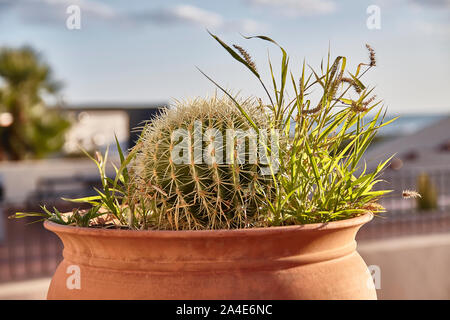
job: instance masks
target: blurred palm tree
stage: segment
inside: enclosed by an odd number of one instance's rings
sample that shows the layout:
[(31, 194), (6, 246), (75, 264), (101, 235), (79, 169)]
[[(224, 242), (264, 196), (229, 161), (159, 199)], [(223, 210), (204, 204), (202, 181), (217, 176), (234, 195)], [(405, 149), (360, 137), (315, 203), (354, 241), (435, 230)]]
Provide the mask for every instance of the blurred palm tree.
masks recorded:
[(10, 48), (0, 48), (0, 116), (5, 121), (0, 121), (0, 160), (19, 160), (31, 158), (41, 158), (49, 154), (60, 150), (64, 143), (65, 132), (70, 127), (70, 122), (62, 114), (59, 108), (47, 108), (43, 100), (44, 95), (56, 97), (62, 83), (53, 80), (50, 66), (42, 60), (41, 56), (29, 46), (16, 49)]

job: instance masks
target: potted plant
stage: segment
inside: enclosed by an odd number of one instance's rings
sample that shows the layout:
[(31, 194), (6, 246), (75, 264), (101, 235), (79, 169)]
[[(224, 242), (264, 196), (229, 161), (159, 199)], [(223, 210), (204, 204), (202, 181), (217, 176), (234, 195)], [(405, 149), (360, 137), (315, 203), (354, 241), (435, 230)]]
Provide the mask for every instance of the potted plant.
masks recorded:
[[(215, 35), (211, 34), (234, 58), (248, 68), (261, 84), (267, 95), (267, 104), (258, 98), (241, 99), (225, 90), (207, 76), (224, 93), (223, 97), (178, 102), (175, 108), (165, 110), (158, 118), (146, 124), (136, 145), (125, 157), (117, 143), (121, 161), (114, 178), (106, 177), (107, 154), (90, 156), (99, 168), (102, 185), (97, 196), (66, 200), (88, 203), (92, 208), (63, 214), (56, 209), (50, 211), (44, 205), (42, 213), (17, 213), (15, 217), (44, 216), (46, 228), (56, 233), (64, 244), (64, 258), (53, 277), (48, 294), (48, 299), (376, 299), (376, 293), (366, 265), (356, 250), (355, 235), (361, 226), (371, 220), (374, 214), (384, 210), (376, 201), (389, 191), (373, 189), (389, 159), (379, 164), (373, 172), (367, 172), (361, 160), (379, 128), (390, 122), (383, 123), (382, 109), (369, 88), (362, 83), (361, 77), (376, 64), (374, 50), (368, 45), (370, 61), (358, 65), (354, 73), (346, 72), (346, 58), (341, 56), (332, 61), (329, 53), (319, 72), (303, 64), (298, 79), (289, 70), (289, 58), (285, 50), (269, 37), (261, 36), (255, 37), (278, 45), (282, 55), (278, 82), (269, 59), (273, 90), (271, 95), (249, 54), (240, 46), (230, 47)], [(370, 111), (375, 115), (367, 120)], [(289, 96), (288, 86), (293, 86)]]

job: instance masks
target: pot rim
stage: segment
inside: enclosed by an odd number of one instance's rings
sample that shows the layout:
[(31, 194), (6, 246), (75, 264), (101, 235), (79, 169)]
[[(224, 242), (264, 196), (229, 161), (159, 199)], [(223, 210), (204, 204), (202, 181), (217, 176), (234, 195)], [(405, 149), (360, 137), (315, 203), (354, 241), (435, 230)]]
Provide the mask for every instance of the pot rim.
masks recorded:
[(237, 229), (196, 230), (133, 230), (96, 228), (62, 225), (48, 220), (44, 222), (44, 227), (53, 232), (61, 234), (75, 234), (88, 236), (109, 237), (140, 238), (152, 237), (159, 238), (203, 238), (249, 236), (276, 234), (287, 232), (312, 231), (332, 230), (350, 228), (361, 226), (373, 219), (374, 214), (370, 212), (365, 213), (352, 218), (329, 222), (298, 225), (286, 226), (264, 227)]

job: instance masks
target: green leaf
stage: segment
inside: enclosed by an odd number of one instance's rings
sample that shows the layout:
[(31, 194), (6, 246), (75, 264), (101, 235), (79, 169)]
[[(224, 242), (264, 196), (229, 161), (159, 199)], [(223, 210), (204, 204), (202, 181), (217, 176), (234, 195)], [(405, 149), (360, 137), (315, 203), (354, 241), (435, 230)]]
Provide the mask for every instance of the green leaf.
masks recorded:
[(355, 83), (361, 90), (365, 90), (366, 88), (360, 80), (351, 73), (349, 73)]
[(77, 203), (88, 203), (95, 204), (99, 203), (96, 201), (101, 200), (101, 197), (99, 196), (88, 196), (90, 197), (74, 198), (76, 199), (66, 198), (62, 197), (61, 199), (65, 201)]
[(207, 31), (229, 54), (235, 59), (246, 66), (257, 78), (260, 78), (260, 76), (256, 70), (251, 66), (236, 52), (232, 49), (224, 42), (218, 37), (210, 32), (208, 29)]
[[(123, 164), (125, 162), (125, 158), (121, 148), (116, 133), (115, 136), (115, 140), (116, 144), (120, 159), (121, 164)], [(123, 179), (125, 184), (126, 183), (129, 181), (129, 177), (128, 170), (125, 166), (121, 172), (120, 168), (118, 171), (118, 175), (122, 174), (124, 179)]]

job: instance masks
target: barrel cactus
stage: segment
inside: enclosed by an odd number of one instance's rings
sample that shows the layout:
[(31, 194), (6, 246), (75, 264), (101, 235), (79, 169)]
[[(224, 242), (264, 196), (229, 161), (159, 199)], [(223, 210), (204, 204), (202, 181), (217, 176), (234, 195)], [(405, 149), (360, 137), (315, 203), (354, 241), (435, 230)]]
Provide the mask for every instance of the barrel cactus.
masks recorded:
[[(262, 174), (262, 161), (255, 157), (260, 149), (260, 137), (230, 99), (213, 97), (209, 99), (198, 99), (176, 103), (175, 108), (167, 109), (144, 128), (141, 138), (135, 148), (136, 155), (130, 173), (132, 189), (129, 196), (131, 204), (151, 206), (152, 224), (159, 229), (189, 230), (241, 228), (265, 225), (263, 210), (267, 206), (264, 201), (272, 193), (271, 177)], [(251, 100), (240, 101), (246, 112), (261, 132), (268, 129), (268, 121), (260, 106)]]

